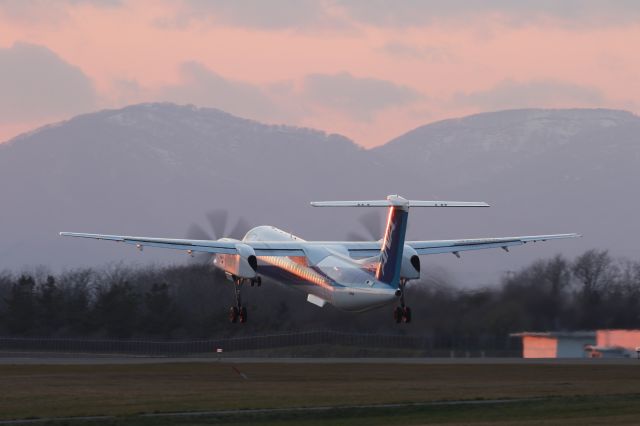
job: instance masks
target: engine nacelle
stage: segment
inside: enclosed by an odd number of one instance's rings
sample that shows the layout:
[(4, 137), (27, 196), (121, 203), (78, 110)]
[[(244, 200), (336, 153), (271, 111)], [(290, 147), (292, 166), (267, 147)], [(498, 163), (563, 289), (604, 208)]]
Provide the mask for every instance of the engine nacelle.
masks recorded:
[(252, 279), (257, 277), (257, 259), (253, 248), (245, 244), (240, 243), (235, 246), (239, 254), (217, 254), (213, 260), (214, 265), (227, 273), (240, 278)]
[(403, 249), (403, 255), (400, 274), (401, 278), (409, 280), (416, 279), (420, 278), (420, 259), (416, 251), (411, 246), (405, 245)]

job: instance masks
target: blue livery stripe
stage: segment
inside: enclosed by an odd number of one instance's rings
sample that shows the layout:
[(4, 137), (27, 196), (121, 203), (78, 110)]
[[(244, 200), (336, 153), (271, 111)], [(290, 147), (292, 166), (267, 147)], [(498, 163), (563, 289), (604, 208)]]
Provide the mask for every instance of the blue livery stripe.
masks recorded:
[(389, 208), (389, 215), (385, 235), (381, 249), (380, 260), (376, 273), (376, 278), (381, 282), (395, 286), (399, 285), (401, 265), (406, 231), (408, 219), (408, 211), (395, 207)]

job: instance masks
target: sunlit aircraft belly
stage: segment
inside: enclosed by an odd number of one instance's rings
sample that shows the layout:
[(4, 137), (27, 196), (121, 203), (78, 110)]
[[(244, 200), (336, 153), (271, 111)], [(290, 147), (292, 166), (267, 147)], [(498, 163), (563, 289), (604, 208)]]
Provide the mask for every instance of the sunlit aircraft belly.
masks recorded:
[[(377, 307), (392, 302), (397, 299), (397, 289), (376, 280), (374, 275), (349, 258), (340, 254), (327, 249), (325, 257), (315, 265), (310, 266), (305, 257), (263, 256), (258, 256), (258, 273), (280, 283), (314, 295), (341, 309), (353, 311), (361, 311)], [(297, 237), (273, 227), (258, 227), (250, 231), (244, 239), (252, 241), (279, 241), (288, 240), (305, 241)]]

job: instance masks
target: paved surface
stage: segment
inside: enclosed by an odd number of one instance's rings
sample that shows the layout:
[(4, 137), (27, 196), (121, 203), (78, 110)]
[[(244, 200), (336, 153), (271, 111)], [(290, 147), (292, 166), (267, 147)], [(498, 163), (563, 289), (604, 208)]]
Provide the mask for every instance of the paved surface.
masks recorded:
[(279, 363), (314, 364), (338, 364), (343, 363), (366, 364), (416, 364), (439, 365), (453, 364), (468, 365), (493, 365), (497, 364), (514, 365), (558, 365), (635, 365), (640, 366), (640, 359), (631, 358), (591, 359), (586, 358), (576, 359), (533, 359), (511, 358), (351, 358), (274, 358), (252, 357), (157, 357), (118, 355), (73, 354), (11, 352), (0, 352), (0, 365), (35, 365), (39, 364), (54, 365), (88, 365), (186, 363)]
[[(167, 413), (150, 413), (133, 416), (132, 419), (136, 417), (148, 418), (177, 417), (190, 417), (205, 416), (209, 417), (266, 414), (291, 413), (303, 413), (325, 412), (333, 410), (374, 409), (440, 406), (482, 405), (503, 404), (536, 401), (542, 398), (519, 398), (517, 399), (473, 400), (438, 401), (419, 403), (391, 404), (378, 404), (335, 406), (301, 407), (234, 410), (204, 411), (179, 412)], [(71, 421), (106, 420), (115, 419), (117, 416), (88, 416), (84, 417), (69, 417), (8, 420), (0, 421), (0, 425), (15, 425), (41, 423), (56, 421), (73, 422)]]

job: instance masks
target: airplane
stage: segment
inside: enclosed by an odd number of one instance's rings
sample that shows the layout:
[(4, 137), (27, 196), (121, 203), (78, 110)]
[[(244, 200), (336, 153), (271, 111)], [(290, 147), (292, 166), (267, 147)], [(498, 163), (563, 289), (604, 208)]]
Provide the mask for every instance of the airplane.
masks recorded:
[(222, 270), (235, 285), (235, 304), (228, 309), (230, 322), (247, 322), (247, 308), (242, 302), (241, 292), (243, 284), (260, 285), (264, 276), (307, 293), (307, 301), (320, 307), (329, 304), (343, 310), (360, 312), (397, 302), (392, 316), (397, 323), (410, 323), (412, 318), (411, 309), (405, 302), (405, 288), (407, 283), (420, 277), (421, 264), (419, 256), (440, 253), (451, 253), (458, 257), (462, 251), (495, 248), (501, 248), (508, 252), (510, 247), (532, 242), (579, 237), (576, 233), (496, 238), (419, 241), (405, 241), (409, 210), (416, 207), (450, 208), (457, 207), (490, 207), (485, 202), (429, 201), (408, 200), (397, 195), (389, 195), (384, 200), (310, 202), (315, 207), (388, 208), (388, 215), (383, 239), (376, 241), (306, 241), (295, 235), (272, 226), (258, 226), (248, 231), (242, 240), (227, 238), (212, 240), (174, 239), (64, 232), (59, 235), (122, 242), (134, 245), (141, 251), (145, 246), (182, 250), (191, 255), (196, 252), (211, 253), (213, 265)]

